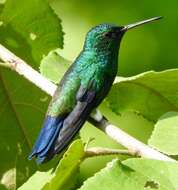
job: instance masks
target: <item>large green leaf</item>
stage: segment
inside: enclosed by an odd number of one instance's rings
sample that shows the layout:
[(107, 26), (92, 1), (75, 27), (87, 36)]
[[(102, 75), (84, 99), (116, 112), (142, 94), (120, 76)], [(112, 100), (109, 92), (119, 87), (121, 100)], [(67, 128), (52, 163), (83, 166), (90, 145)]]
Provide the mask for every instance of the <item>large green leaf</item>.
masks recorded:
[[(2, 153), (0, 157), (0, 182), (9, 189), (14, 189), (18, 187), (32, 175), (39, 168), (34, 161), (28, 161), (28, 155), (29, 153), (42, 125), (49, 99), (49, 97), (36, 87), (15, 73), (4, 68), (0, 68), (0, 118), (1, 122), (0, 131), (0, 152)], [(52, 49), (62, 47), (62, 43), (63, 35), (61, 29), (60, 21), (49, 6), (46, 0), (36, 0), (28, 1), (16, 0), (18, 1), (8, 0), (0, 8), (0, 42), (21, 58), (25, 60), (34, 67), (38, 68), (39, 63), (42, 57), (47, 54)], [(44, 167), (50, 167), (50, 163), (49, 166)]]
[(54, 173), (51, 169), (47, 172), (37, 172), (25, 183), (18, 189), (21, 190), (31, 190), (33, 185), (33, 189), (42, 190), (40, 189), (47, 190), (63, 190), (63, 189), (67, 190), (74, 186), (76, 182), (78, 169), (79, 169), (80, 163), (83, 160), (84, 156), (84, 146), (81, 141), (82, 140), (75, 140), (70, 146), (59, 163)]
[(49, 183), (45, 185), (44, 190), (61, 190), (65, 189), (66, 190), (70, 189), (75, 185), (77, 177), (78, 177), (79, 168), (81, 161), (83, 161), (85, 155), (84, 150), (84, 145), (81, 140), (76, 140), (70, 145), (69, 150), (65, 153), (58, 166), (56, 169), (55, 174)]
[(117, 160), (114, 160), (111, 162), (103, 169), (92, 177), (85, 181), (83, 185), (79, 190), (89, 190), (93, 189), (98, 190), (135, 190), (154, 189), (167, 190), (178, 190), (178, 180), (177, 182), (178, 174), (178, 164), (176, 163), (160, 161), (155, 160), (141, 159), (136, 158), (134, 159), (129, 159), (121, 163)]
[(38, 171), (28, 179), (28, 181), (23, 184), (20, 188), (17, 189), (20, 190), (31, 190), (33, 185), (33, 189), (36, 189), (41, 190), (48, 181), (50, 181), (51, 177), (52, 179), (53, 172), (52, 174), (52, 169), (48, 170), (50, 171), (42, 172), (40, 172)]
[(49, 51), (63, 46), (63, 35), (60, 23), (60, 21), (55, 14), (48, 4), (47, 0), (30, 0), (26, 1), (20, 0), (7, 0), (3, 9), (0, 15), (0, 19), (1, 23), (0, 28), (0, 43), (4, 45), (14, 53), (25, 60), (30, 64), (35, 64), (37, 66), (40, 62), (43, 56), (48, 54)]
[(178, 163), (176, 162), (169, 162), (154, 160), (144, 159), (132, 158), (134, 159), (129, 159), (122, 162), (125, 165), (129, 167), (135, 171), (140, 173), (140, 175), (145, 177), (148, 179), (147, 180), (144, 186), (151, 189), (170, 190), (177, 190), (178, 188)]
[(178, 111), (178, 69), (171, 69), (173, 70), (168, 70), (161, 72), (157, 72), (151, 71), (132, 77), (126, 78), (118, 77), (116, 82), (113, 86), (111, 91), (107, 99), (110, 107), (114, 112), (119, 113), (130, 110), (142, 115), (150, 120), (156, 121), (160, 116), (166, 112), (171, 111)]
[(143, 190), (139, 187), (144, 187), (144, 184), (145, 178), (139, 175), (139, 173), (135, 172), (130, 168), (122, 164), (117, 160), (113, 160), (112, 162), (108, 163), (106, 167), (92, 177), (87, 179), (84, 183), (80, 189), (81, 190), (93, 190), (91, 189), (100, 190), (125, 190)]
[(159, 118), (158, 122), (156, 124), (150, 139), (149, 138), (148, 144), (154, 148), (158, 149), (160, 151), (170, 155), (178, 155), (178, 112), (168, 112)]
[(1, 106), (0, 117), (1, 122), (0, 131), (0, 152), (2, 153), (0, 157), (0, 179), (3, 179), (9, 171), (15, 171), (15, 175), (11, 175), (11, 181), (13, 181), (17, 187), (23, 183), (37, 168), (36, 164), (32, 161), (28, 161), (28, 155), (32, 149), (32, 145), (35, 140), (40, 129), (47, 105), (49, 99), (47, 95), (42, 92), (36, 87), (21, 77), (16, 75), (14, 72), (3, 69), (1, 69), (0, 74), (0, 108)]

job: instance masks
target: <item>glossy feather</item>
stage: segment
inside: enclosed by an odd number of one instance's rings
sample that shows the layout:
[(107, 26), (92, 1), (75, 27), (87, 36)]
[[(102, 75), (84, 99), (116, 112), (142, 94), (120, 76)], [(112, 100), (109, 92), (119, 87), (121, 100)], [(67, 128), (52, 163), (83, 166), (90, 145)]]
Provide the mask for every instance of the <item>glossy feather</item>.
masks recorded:
[(46, 158), (46, 155), (49, 151), (50, 150), (59, 134), (59, 130), (60, 131), (63, 124), (64, 119), (61, 117), (62, 118), (57, 118), (49, 116), (47, 116), (43, 127), (35, 144), (30, 155), (29, 154), (29, 159), (32, 159), (34, 156), (37, 157), (37, 162), (40, 163), (44, 162)]

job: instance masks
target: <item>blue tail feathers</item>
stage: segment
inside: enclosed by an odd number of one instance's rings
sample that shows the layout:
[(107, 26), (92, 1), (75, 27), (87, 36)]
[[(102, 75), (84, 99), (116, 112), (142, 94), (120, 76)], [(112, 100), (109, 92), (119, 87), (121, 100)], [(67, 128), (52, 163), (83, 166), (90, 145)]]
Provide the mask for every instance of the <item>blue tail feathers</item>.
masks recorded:
[(45, 121), (44, 126), (41, 130), (41, 131), (35, 144), (33, 147), (31, 154), (29, 156), (30, 161), (33, 157), (36, 157), (37, 160), (36, 160), (39, 164), (44, 162), (50, 159), (49, 156), (50, 154), (50, 157), (54, 155), (51, 155), (52, 150), (54, 147), (57, 136), (58, 137), (60, 130), (61, 129), (63, 125), (64, 117), (57, 118), (55, 117), (47, 116)]

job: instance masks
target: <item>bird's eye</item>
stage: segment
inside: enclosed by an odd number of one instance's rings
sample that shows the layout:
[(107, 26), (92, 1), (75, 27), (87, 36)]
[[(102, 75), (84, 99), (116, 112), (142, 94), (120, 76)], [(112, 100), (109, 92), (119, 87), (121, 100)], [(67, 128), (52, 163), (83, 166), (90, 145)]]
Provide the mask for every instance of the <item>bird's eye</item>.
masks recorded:
[(107, 32), (103, 34), (105, 37), (111, 38), (112, 37), (112, 33), (111, 32)]

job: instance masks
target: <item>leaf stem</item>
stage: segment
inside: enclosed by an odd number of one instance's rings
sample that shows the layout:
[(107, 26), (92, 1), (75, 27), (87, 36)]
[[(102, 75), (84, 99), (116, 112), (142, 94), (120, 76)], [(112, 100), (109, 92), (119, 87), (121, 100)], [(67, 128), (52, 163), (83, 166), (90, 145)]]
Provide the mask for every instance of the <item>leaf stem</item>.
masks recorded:
[[(89, 122), (105, 133), (111, 138), (128, 149), (129, 153), (133, 154), (131, 155), (136, 155), (147, 158), (174, 162), (177, 161), (155, 150), (141, 142), (136, 139), (123, 131), (119, 128), (113, 125), (97, 110), (95, 114), (92, 113), (90, 119), (89, 117)], [(0, 66), (5, 66), (10, 68), (17, 72), (17, 73), (21, 75), (31, 82), (33, 83), (42, 90), (46, 92), (48, 94), (52, 96), (56, 90), (57, 86), (44, 77), (38, 72), (31, 67), (21, 59), (15, 55), (3, 46), (0, 43), (0, 59), (5, 62)]]

